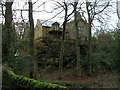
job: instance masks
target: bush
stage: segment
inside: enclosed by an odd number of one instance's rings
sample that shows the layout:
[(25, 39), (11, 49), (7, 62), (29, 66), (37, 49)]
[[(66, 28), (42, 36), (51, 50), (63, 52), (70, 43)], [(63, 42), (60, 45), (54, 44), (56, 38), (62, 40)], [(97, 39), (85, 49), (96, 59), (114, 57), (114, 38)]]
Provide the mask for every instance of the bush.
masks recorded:
[(99, 72), (101, 67), (100, 65), (101, 57), (101, 53), (99, 53), (95, 52), (95, 54), (93, 51), (92, 56), (92, 68), (94, 73)]
[[(13, 70), (16, 74), (25, 76), (29, 77), (30, 73), (30, 67), (29, 69), (30, 65), (30, 57), (27, 55), (20, 55), (16, 57), (12, 60), (11, 61), (11, 65)], [(23, 67), (24, 67), (24, 68), (23, 69)]]

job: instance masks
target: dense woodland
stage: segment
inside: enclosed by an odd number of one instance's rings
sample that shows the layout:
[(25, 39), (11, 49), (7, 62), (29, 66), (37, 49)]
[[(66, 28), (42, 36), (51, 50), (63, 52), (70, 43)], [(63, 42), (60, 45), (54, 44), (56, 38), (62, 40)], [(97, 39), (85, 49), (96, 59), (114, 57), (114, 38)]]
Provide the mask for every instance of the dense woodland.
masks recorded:
[[(120, 84), (120, 78), (119, 74), (120, 70), (120, 28), (116, 25), (112, 31), (108, 28), (103, 28), (106, 21), (104, 21), (106, 17), (100, 15), (106, 12), (107, 14), (107, 8), (112, 7), (110, 1), (108, 2), (101, 3), (100, 0), (95, 0), (93, 3), (88, 0), (85, 1), (84, 4), (87, 16), (84, 16), (82, 10), (82, 6), (81, 0), (74, 0), (75, 2), (69, 0), (65, 0), (59, 1), (53, 0), (56, 7), (53, 8), (53, 11), (58, 10), (60, 7), (63, 12), (63, 20), (62, 24), (62, 36), (59, 41), (51, 40), (34, 40), (34, 27), (35, 27), (34, 23), (33, 12), (36, 12), (33, 9), (34, 4), (38, 2), (39, 0), (26, 2), (25, 5), (28, 5), (28, 10), (27, 8), (28, 16), (27, 21), (23, 19), (22, 12), (26, 11), (23, 9), (19, 10), (15, 9), (13, 10), (12, 6), (14, 2), (11, 0), (11, 2), (3, 1), (0, 2), (1, 9), (1, 13), (3, 18), (3, 22), (1, 23), (2, 27), (2, 53), (3, 75), (3, 88), (60, 88), (64, 88), (68, 89), (75, 88), (119, 88)], [(89, 25), (88, 39), (85, 45), (81, 44), (79, 36), (78, 22), (79, 20), (77, 17), (77, 12), (79, 12)], [(75, 29), (76, 33), (76, 37), (73, 42), (67, 42), (65, 35), (66, 29), (66, 25), (71, 19), (74, 20)], [(100, 30), (98, 30), (92, 34), (92, 31), (95, 26), (93, 21), (97, 19), (101, 23)], [(14, 17), (14, 11), (21, 12), (21, 22), (15, 22)], [(38, 8), (43, 5), (48, 2), (43, 2)], [(56, 16), (59, 16), (60, 12), (58, 12), (53, 18)], [(18, 23), (22, 23), (20, 27)], [(70, 13), (69, 9), (72, 8)], [(115, 4), (117, 8), (117, 3), (115, 3)], [(16, 25), (18, 28), (20, 29), (16, 29)], [(99, 9), (100, 5), (102, 7)], [(115, 9), (118, 14), (117, 9)], [(98, 17), (103, 17), (99, 19)], [(118, 17), (120, 19), (119, 14)]]

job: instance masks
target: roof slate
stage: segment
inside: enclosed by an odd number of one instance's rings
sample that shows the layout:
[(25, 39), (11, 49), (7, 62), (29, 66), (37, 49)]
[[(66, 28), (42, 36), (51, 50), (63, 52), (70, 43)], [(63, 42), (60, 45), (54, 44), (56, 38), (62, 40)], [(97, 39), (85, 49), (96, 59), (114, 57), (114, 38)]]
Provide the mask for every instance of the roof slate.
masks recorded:
[(51, 25), (55, 22), (52, 21), (44, 20), (39, 19), (40, 23), (41, 21), (42, 26), (51, 27), (53, 26)]

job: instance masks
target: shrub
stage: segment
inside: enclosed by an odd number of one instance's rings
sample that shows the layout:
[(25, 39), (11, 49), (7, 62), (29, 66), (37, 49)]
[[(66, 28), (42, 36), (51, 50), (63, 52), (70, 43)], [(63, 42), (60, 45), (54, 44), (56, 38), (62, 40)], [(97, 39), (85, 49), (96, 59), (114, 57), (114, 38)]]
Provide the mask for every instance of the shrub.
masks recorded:
[[(30, 73), (30, 67), (29, 69), (30, 65), (30, 57), (28, 55), (24, 55), (20, 54), (20, 55), (16, 57), (12, 60), (11, 61), (11, 66), (13, 67), (11, 67), (16, 74), (25, 76), (29, 77)], [(23, 69), (23, 67), (24, 67), (24, 68)]]

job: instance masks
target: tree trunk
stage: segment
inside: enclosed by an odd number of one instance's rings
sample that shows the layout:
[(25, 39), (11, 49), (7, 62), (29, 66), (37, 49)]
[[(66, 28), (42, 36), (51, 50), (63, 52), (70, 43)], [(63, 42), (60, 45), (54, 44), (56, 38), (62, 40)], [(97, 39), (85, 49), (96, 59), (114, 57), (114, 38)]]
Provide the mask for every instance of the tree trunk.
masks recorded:
[(2, 37), (4, 40), (3, 41), (3, 45), (2, 50), (3, 48), (2, 52), (3, 50), (3, 62), (6, 61), (11, 61), (9, 60), (13, 57), (14, 53), (11, 47), (14, 47), (12, 45), (13, 43), (12, 42), (14, 37), (13, 36), (13, 32), (12, 19), (12, 6), (13, 2), (6, 2), (5, 7), (6, 5), (5, 16), (5, 26), (3, 30), (3, 34)]
[(32, 0), (31, 0), (27, 3), (29, 3), (29, 16), (30, 30), (30, 60), (31, 58), (30, 64), (31, 62), (30, 71), (30, 78), (38, 79), (37, 72), (38, 74), (38, 70), (37, 66), (38, 68), (37, 63), (35, 59), (34, 52), (34, 27), (33, 14), (32, 12), (33, 8), (32, 4)]
[(88, 45), (88, 55), (89, 67), (89, 74), (91, 77), (92, 73), (92, 66), (91, 53), (92, 53), (91, 48), (91, 24), (89, 22), (89, 32)]
[(63, 32), (61, 42), (61, 47), (60, 54), (59, 67), (60, 72), (59, 79), (62, 79), (63, 71), (63, 66), (64, 54), (64, 42), (65, 36), (66, 24), (66, 18), (63, 24)]
[(89, 9), (88, 6), (89, 8), (89, 3), (90, 2), (86, 1), (86, 6), (88, 17), (88, 24), (89, 22), (88, 31), (89, 29), (88, 34), (88, 54), (89, 68), (89, 74), (91, 77), (92, 73), (92, 67), (91, 54), (91, 28), (92, 22)]
[(61, 43), (60, 54), (59, 67), (60, 74), (59, 75), (59, 80), (62, 80), (63, 70), (63, 65), (64, 53), (64, 41), (65, 40), (61, 39)]
[(81, 77), (81, 70), (80, 57), (80, 49), (79, 40), (79, 36), (78, 25), (77, 14), (77, 10), (76, 12), (78, 2), (75, 2), (74, 5), (74, 16), (75, 20), (74, 21), (76, 22), (74, 22), (76, 33), (76, 45), (75, 46), (76, 50), (76, 54), (77, 64), (77, 69), (76, 67), (77, 71), (77, 76), (80, 77)]
[(67, 13), (68, 9), (66, 3), (64, 1), (65, 9), (65, 14), (63, 26), (63, 30), (61, 42), (61, 47), (60, 54), (59, 67), (60, 72), (59, 79), (62, 79), (63, 71), (63, 67), (64, 53), (64, 48), (65, 44), (64, 46), (65, 34), (66, 29), (67, 17)]

